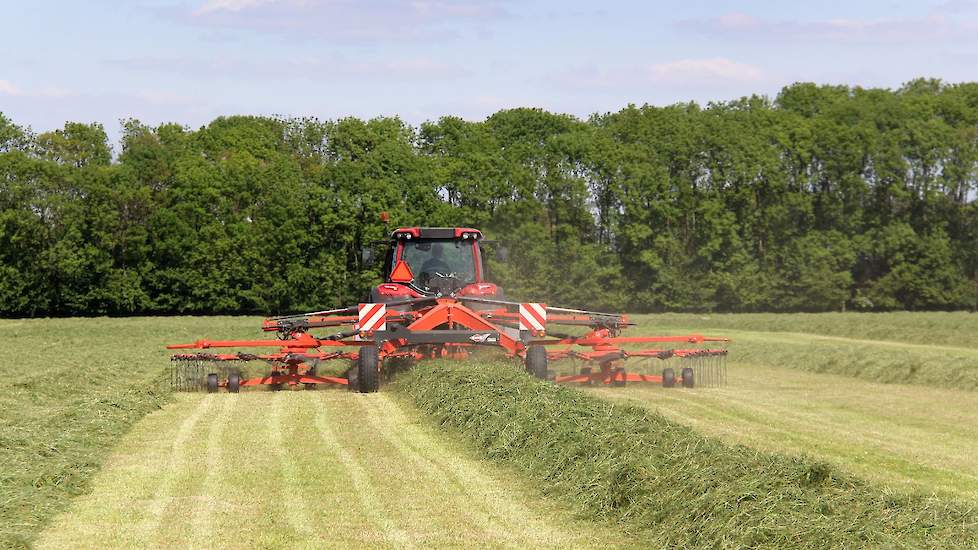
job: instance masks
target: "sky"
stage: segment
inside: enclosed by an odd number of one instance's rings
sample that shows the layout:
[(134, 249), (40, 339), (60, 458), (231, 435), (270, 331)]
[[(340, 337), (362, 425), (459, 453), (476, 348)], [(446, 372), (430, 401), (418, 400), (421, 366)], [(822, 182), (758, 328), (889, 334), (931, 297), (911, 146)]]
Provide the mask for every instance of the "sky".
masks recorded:
[(581, 116), (618, 110), (629, 104), (667, 105), (678, 102), (728, 100), (756, 93), (774, 97), (783, 86), (799, 81), (893, 88), (920, 76), (953, 82), (978, 80), (978, 0), (718, 1), (692, 0), (635, 1), (399, 0), (138, 0), (36, 1), (0, 0), (0, 113), (38, 132), (62, 127), (65, 121), (100, 122), (112, 136), (118, 136), (121, 119), (134, 118), (151, 125), (172, 121), (195, 129), (219, 116), (238, 114), (312, 116), (320, 118), (399, 116), (412, 125), (450, 115), (478, 121), (505, 107), (534, 107)]

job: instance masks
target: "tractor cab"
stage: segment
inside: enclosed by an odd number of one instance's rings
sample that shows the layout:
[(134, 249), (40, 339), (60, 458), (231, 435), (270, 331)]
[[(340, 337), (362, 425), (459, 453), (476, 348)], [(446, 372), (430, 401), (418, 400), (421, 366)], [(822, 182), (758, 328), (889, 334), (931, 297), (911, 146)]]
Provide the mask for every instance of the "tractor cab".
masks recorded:
[(412, 227), (395, 229), (391, 234), (384, 262), (384, 282), (371, 290), (371, 300), (375, 302), (385, 302), (429, 296), (443, 296), (456, 295), (502, 299), (502, 291), (494, 284), (485, 281), (482, 248), (483, 235), (479, 230), (468, 228), (426, 228)]

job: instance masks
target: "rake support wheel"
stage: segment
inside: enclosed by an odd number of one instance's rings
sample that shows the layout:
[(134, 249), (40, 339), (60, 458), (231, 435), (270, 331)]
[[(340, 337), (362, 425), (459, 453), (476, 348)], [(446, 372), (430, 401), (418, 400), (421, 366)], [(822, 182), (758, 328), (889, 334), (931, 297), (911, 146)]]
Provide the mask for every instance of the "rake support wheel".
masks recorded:
[(625, 369), (622, 367), (618, 367), (611, 371), (613, 375), (612, 381), (610, 385), (614, 387), (623, 387), (626, 385), (626, 381), (625, 377), (626, 373)]
[(231, 372), (233, 373), (229, 373), (227, 386), (228, 392), (233, 393), (239, 393), (240, 387), (240, 374), (236, 372)]
[(348, 382), (347, 389), (350, 391), (359, 391), (359, 382), (358, 369), (356, 365), (350, 367), (346, 373), (346, 377)]
[(668, 367), (663, 369), (662, 374), (662, 384), (664, 388), (671, 388), (675, 386), (676, 380), (675, 372), (673, 368)]
[(682, 383), (683, 388), (693, 388), (695, 383), (694, 376), (694, 371), (691, 367), (687, 367), (682, 369), (681, 373)]
[(580, 367), (580, 375), (588, 377), (588, 378), (584, 383), (587, 385), (593, 385), (593, 380), (590, 378), (592, 374), (592, 367)]
[(207, 376), (206, 383), (207, 393), (216, 393), (218, 390), (218, 375), (215, 373), (209, 373)]
[(364, 393), (369, 393), (378, 391), (380, 386), (379, 356), (379, 350), (374, 344), (360, 347), (358, 358), (356, 364), (358, 387), (359, 392)]
[(546, 348), (542, 346), (531, 346), (526, 350), (525, 366), (527, 371), (535, 377), (541, 379), (546, 379), (548, 374), (548, 358)]

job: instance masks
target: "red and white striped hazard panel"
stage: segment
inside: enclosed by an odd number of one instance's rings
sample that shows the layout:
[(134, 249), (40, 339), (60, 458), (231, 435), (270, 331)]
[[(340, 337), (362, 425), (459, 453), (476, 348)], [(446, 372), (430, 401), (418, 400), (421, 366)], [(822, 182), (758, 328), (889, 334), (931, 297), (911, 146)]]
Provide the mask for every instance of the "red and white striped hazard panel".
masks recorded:
[(359, 320), (357, 327), (360, 331), (364, 332), (383, 331), (387, 329), (386, 324), (386, 305), (378, 303), (361, 303), (358, 308)]
[(534, 332), (541, 332), (545, 330), (547, 314), (546, 309), (546, 304), (536, 303), (521, 303), (519, 306), (519, 330), (528, 330)]

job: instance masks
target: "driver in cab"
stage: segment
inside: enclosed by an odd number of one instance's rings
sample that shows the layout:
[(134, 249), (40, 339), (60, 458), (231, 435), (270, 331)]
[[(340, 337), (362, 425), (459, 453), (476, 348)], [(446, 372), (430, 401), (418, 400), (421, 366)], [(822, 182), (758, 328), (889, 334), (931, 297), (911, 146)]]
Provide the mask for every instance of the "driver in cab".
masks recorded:
[(424, 262), (421, 269), (421, 273), (427, 274), (429, 278), (438, 274), (445, 276), (450, 274), (450, 268), (444, 258), (442, 246), (434, 245), (431, 249), (431, 257)]

